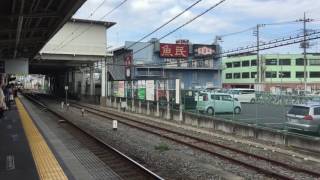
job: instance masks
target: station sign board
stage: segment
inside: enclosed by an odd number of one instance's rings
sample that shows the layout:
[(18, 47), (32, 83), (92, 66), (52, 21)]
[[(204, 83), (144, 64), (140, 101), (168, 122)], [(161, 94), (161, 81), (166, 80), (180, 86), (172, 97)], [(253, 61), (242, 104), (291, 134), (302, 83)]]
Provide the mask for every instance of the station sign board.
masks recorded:
[(216, 45), (210, 45), (198, 44), (194, 44), (193, 47), (193, 53), (194, 57), (211, 57), (216, 54), (216, 49), (217, 49)]
[(167, 58), (187, 58), (189, 55), (189, 49), (187, 44), (168, 44), (160, 43), (160, 57)]

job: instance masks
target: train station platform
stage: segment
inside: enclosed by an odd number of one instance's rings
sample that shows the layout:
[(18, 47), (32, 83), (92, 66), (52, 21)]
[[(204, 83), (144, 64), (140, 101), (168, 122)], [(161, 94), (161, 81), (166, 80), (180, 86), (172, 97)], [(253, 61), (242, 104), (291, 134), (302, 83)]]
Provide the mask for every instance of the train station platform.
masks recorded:
[(45, 140), (34, 123), (23, 105), (18, 98), (17, 98), (11, 106), (10, 110), (5, 111), (4, 115), (0, 120), (0, 179), (68, 179), (62, 168)]
[(33, 179), (51, 179), (87, 180), (102, 179), (122, 179), (112, 169), (88, 149), (86, 145), (82, 143), (65, 128), (66, 123), (60, 123), (60, 118), (50, 113), (44, 108), (38, 106), (23, 96), (18, 95), (10, 110), (6, 111), (4, 117), (0, 119), (0, 180)]

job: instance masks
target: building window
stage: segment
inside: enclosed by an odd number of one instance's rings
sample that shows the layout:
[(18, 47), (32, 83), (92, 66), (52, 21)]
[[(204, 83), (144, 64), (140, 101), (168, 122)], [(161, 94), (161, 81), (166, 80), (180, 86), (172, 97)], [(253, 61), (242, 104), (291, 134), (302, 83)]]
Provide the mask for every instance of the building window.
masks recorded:
[(279, 65), (291, 65), (291, 59), (279, 59)]
[(232, 73), (226, 73), (226, 79), (232, 79)]
[(197, 67), (205, 67), (204, 64), (204, 60), (201, 60), (197, 61)]
[(232, 63), (226, 63), (226, 67), (228, 68), (232, 68)]
[(251, 60), (251, 66), (257, 66), (257, 60), (255, 59), (253, 60)]
[(299, 58), (297, 59), (296, 60), (296, 66), (303, 66), (304, 64), (304, 59), (303, 58)]
[(237, 62), (233, 62), (233, 67), (240, 67), (240, 62), (238, 60)]
[(248, 61), (242, 61), (242, 67), (246, 67), (249, 66), (250, 62)]
[(291, 76), (291, 72), (279, 72), (279, 78), (290, 78)]
[(312, 66), (319, 66), (320, 64), (320, 59), (309, 59), (309, 65)]
[(197, 72), (193, 72), (192, 75), (192, 80), (193, 82), (197, 82), (198, 80), (198, 73)]
[(266, 59), (266, 65), (277, 65), (277, 59)]
[(314, 108), (314, 115), (320, 115), (320, 108), (318, 107), (319, 108)]
[(147, 76), (148, 74), (148, 70), (143, 68), (139, 68), (138, 70), (137, 68), (137, 74), (140, 76)]
[(244, 79), (249, 78), (249, 72), (243, 72), (242, 75), (243, 80)]
[(298, 72), (296, 72), (296, 78), (304, 78), (304, 72), (302, 71)]
[(310, 76), (308, 77), (313, 78), (320, 78), (320, 71), (316, 71), (318, 72), (310, 72)]
[(276, 78), (277, 76), (277, 72), (275, 71), (268, 71), (265, 73), (265, 77), (268, 78)]
[(256, 78), (257, 72), (251, 72), (251, 78)]
[(233, 76), (234, 79), (240, 79), (240, 73), (234, 73)]

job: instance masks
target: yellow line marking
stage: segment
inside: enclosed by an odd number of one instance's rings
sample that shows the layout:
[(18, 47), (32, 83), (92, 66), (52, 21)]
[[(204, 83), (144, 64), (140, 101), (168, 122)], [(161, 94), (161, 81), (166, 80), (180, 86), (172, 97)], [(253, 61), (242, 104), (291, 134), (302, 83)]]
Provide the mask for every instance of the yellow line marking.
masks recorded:
[(67, 178), (65, 174), (52, 152), (48, 146), (45, 140), (38, 130), (34, 123), (21, 102), (17, 97), (15, 100), (18, 110), (23, 126), (26, 135), (28, 140), (29, 146), (31, 150), (36, 166), (39, 176), (41, 180), (55, 180), (53, 179), (62, 180), (67, 180)]

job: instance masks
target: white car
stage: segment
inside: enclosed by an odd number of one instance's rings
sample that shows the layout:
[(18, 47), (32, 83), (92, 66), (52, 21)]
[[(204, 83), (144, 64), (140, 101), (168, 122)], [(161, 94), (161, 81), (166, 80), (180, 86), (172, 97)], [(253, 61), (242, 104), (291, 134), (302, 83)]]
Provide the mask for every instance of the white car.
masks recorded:
[(246, 89), (242, 88), (238, 88), (236, 89), (229, 89), (228, 92), (232, 97), (242, 103), (244, 102), (247, 103), (255, 103), (256, 99), (256, 94), (254, 89)]

